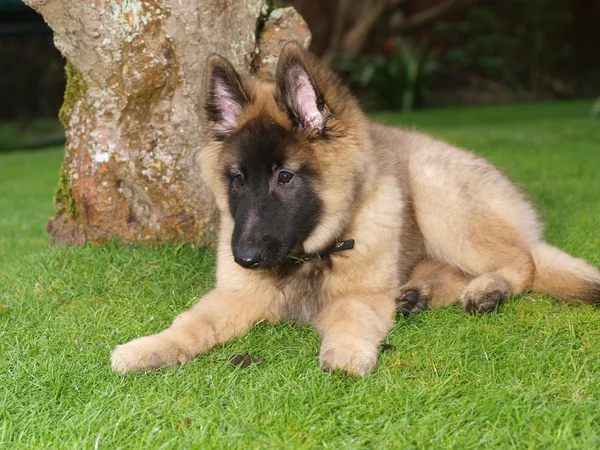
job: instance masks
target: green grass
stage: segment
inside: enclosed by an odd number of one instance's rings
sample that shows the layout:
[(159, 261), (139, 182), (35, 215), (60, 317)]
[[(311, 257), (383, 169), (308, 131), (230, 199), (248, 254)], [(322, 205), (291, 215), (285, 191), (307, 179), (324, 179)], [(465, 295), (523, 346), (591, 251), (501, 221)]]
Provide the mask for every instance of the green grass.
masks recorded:
[[(50, 247), (45, 231), (45, 221), (53, 213), (52, 196), (61, 160), (61, 148), (0, 154), (0, 306), (0, 446), (13, 448), (251, 448), (255, 447), (344, 448), (596, 448), (600, 447), (600, 311), (594, 307), (564, 304), (537, 294), (509, 301), (498, 314), (474, 318), (453, 307), (399, 320), (386, 341), (397, 348), (382, 354), (377, 369), (362, 380), (320, 371), (315, 355), (320, 343), (312, 328), (290, 324), (254, 326), (248, 335), (232, 341), (184, 367), (156, 373), (120, 377), (111, 372), (108, 361), (111, 348), (132, 338), (160, 330), (214, 284), (214, 254), (184, 247), (130, 247), (115, 243), (102, 248)], [(600, 123), (590, 118), (588, 105), (584, 102), (422, 112), (408, 116), (380, 115), (381, 120), (411, 125), (477, 151), (501, 166), (526, 189), (547, 221), (547, 240), (600, 266)], [(242, 353), (263, 356), (264, 362), (242, 369), (227, 362), (230, 356)]]

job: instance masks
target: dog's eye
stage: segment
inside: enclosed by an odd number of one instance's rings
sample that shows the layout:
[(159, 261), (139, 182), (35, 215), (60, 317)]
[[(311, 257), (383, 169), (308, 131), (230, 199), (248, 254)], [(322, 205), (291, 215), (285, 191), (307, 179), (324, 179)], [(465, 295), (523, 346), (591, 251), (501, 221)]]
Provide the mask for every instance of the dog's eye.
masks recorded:
[(294, 177), (294, 174), (286, 171), (280, 171), (278, 175), (278, 184), (281, 185), (287, 184), (291, 182)]
[(232, 182), (237, 185), (239, 186), (243, 186), (245, 182), (245, 180), (243, 174), (239, 173), (237, 173), (232, 176)]

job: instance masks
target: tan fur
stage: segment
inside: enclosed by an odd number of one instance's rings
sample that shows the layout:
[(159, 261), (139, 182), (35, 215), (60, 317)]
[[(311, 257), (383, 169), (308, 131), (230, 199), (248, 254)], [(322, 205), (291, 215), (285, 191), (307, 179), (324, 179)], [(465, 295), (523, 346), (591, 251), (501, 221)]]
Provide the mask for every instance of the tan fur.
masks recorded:
[(584, 301), (588, 303), (597, 303), (600, 295), (600, 273), (581, 259), (575, 258), (546, 243), (541, 242), (532, 249), (533, 261), (535, 265), (535, 274), (531, 288), (535, 291), (551, 295), (566, 301)]
[(400, 297), (408, 291), (416, 291), (422, 296), (426, 296), (429, 308), (437, 308), (455, 304), (468, 283), (474, 278), (456, 267), (440, 261), (434, 261), (426, 259), (420, 262), (414, 269), (411, 280), (403, 286), (400, 292)]
[[(323, 218), (301, 246), (306, 253), (317, 253), (333, 243), (354, 238), (355, 248), (301, 264), (270, 271), (247, 270), (235, 264), (230, 243), (234, 224), (228, 209), (227, 184), (222, 171), (230, 162), (222, 141), (210, 138), (211, 122), (204, 121), (210, 136), (200, 155), (203, 177), (212, 189), (221, 214), (216, 287), (194, 307), (178, 317), (166, 331), (118, 346), (111, 355), (113, 369), (118, 372), (149, 370), (188, 362), (215, 345), (243, 333), (258, 320), (278, 321), (290, 319), (314, 324), (323, 339), (319, 359), (326, 370), (342, 369), (356, 375), (366, 375), (376, 366), (378, 345), (392, 327), (397, 298), (413, 291), (428, 298), (428, 308), (461, 303), (470, 313), (492, 311), (505, 297), (531, 289), (564, 298), (598, 303), (600, 294), (600, 273), (593, 267), (541, 242), (541, 226), (535, 212), (523, 194), (497, 169), (483, 158), (415, 132), (368, 124), (356, 102), (339, 82), (296, 45), (285, 46), (281, 59), (296, 57), (302, 61), (321, 90), (331, 115), (327, 120), (327, 139), (322, 139), (311, 130), (298, 131), (306, 134), (307, 142), (291, 150), (290, 165), (308, 163), (320, 175), (317, 192), (323, 204)], [(239, 81), (252, 100), (236, 122), (237, 129), (257, 117), (266, 117), (291, 131), (292, 125), (272, 85), (241, 77)], [(219, 57), (209, 60), (208, 78), (213, 67), (233, 71)]]

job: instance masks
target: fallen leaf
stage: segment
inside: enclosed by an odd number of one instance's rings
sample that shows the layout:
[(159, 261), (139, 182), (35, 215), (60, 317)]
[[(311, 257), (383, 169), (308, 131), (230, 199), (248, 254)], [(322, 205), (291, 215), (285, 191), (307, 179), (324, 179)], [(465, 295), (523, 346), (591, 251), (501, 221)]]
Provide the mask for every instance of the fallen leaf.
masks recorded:
[(229, 362), (240, 367), (245, 368), (249, 367), (252, 364), (257, 364), (263, 362), (264, 358), (261, 356), (252, 356), (248, 354), (241, 355), (235, 355), (230, 358)]
[(392, 344), (388, 344), (386, 343), (380, 345), (380, 350), (383, 352), (396, 350), (396, 346)]

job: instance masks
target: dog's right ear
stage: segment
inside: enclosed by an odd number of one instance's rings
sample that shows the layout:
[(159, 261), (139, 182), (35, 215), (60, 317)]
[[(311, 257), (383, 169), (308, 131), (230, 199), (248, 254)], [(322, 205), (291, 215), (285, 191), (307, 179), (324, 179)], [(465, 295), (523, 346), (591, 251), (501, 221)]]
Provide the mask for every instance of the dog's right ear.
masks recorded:
[(324, 126), (328, 112), (322, 88), (317, 81), (317, 76), (322, 75), (323, 71), (307, 52), (296, 41), (291, 41), (284, 46), (281, 52), (278, 64), (276, 81), (281, 102), (297, 129), (314, 129), (321, 132)]
[(214, 132), (217, 136), (224, 137), (233, 131), (244, 108), (249, 104), (250, 100), (241, 78), (231, 63), (221, 55), (213, 54), (207, 59), (204, 81), (203, 107), (205, 127)]

